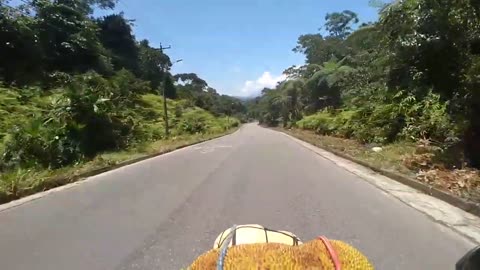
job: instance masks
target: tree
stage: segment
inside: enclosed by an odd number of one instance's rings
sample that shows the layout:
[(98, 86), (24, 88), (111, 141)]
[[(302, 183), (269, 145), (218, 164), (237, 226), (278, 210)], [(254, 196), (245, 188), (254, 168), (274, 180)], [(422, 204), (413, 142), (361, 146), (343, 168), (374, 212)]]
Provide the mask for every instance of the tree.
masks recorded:
[(372, 0), (369, 1), (369, 6), (376, 8), (381, 12), (387, 8), (392, 2), (396, 2), (394, 0), (392, 1), (373, 0)]
[[(8, 0), (0, 0), (0, 84), (7, 87), (1, 89), (0, 115), (14, 115), (0, 120), (0, 174), (8, 174), (18, 169), (41, 168), (55, 169), (92, 159), (100, 152), (120, 150), (145, 142), (162, 139), (169, 135), (168, 103), (166, 99), (184, 98), (189, 101), (177, 102), (176, 117), (173, 126), (178, 134), (213, 131), (217, 132), (219, 128), (229, 128), (238, 122), (228, 120), (225, 126), (223, 119), (211, 127), (209, 114), (197, 113), (194, 104), (208, 110), (216, 116), (243, 116), (246, 107), (237, 99), (220, 94), (194, 73), (180, 74), (174, 77), (169, 73), (172, 63), (161, 47), (156, 49), (146, 40), (137, 42), (132, 30), (132, 20), (125, 19), (123, 13), (94, 18), (93, 10), (100, 8), (113, 8), (118, 0), (21, 0), (22, 5), (10, 6)], [(164, 122), (160, 121), (159, 99), (151, 94), (164, 90), (163, 96)], [(192, 108), (191, 112), (181, 113), (184, 107)], [(163, 124), (166, 130), (164, 135), (159, 129)], [(13, 196), (20, 194), (15, 190)]]
[(214, 107), (213, 105), (212, 112), (216, 115), (224, 115), (231, 116), (236, 115), (238, 116), (245, 113), (246, 109), (244, 105), (239, 99), (225, 95), (218, 95), (215, 100)]
[(260, 119), (260, 123), (265, 124), (272, 126), (276, 126), (281, 116), (282, 110), (283, 110), (282, 105), (283, 101), (281, 95), (280, 97), (280, 92), (273, 89), (263, 89), (262, 93), (262, 97), (258, 103)]
[(351, 34), (352, 30), (352, 25), (358, 23), (359, 21), (357, 14), (349, 10), (344, 10), (346, 11), (340, 12), (328, 13), (325, 17), (326, 22), (325, 25), (326, 30), (329, 31), (330, 35), (335, 38), (344, 39)]
[(82, 7), (83, 2), (72, 0), (52, 1), (41, 0), (33, 2), (35, 9), (38, 28), (39, 41), (45, 54), (44, 65), (47, 72), (59, 71), (66, 72), (85, 72), (91, 69), (95, 69), (99, 67), (100, 58), (102, 47), (97, 35), (97, 27), (87, 16)]
[(139, 44), (139, 61), (140, 77), (145, 80), (150, 81), (152, 89), (157, 89), (160, 85), (165, 74), (167, 70), (168, 71), (172, 65), (170, 58), (159, 49), (154, 48), (150, 47), (148, 40), (142, 40)]
[(119, 0), (83, 0), (83, 2), (91, 8), (92, 6), (96, 6), (103, 9), (113, 9), (118, 1)]
[(75, 6), (78, 11), (87, 15), (92, 13), (95, 7), (97, 7), (101, 9), (113, 9), (118, 1), (119, 0), (32, 0), (33, 5), (35, 5), (39, 3), (40, 2), (51, 2), (54, 4), (64, 5)]
[(301, 110), (303, 106), (301, 99), (302, 94), (304, 89), (304, 80), (300, 79), (283, 82), (279, 87), (281, 93), (274, 102), (278, 102), (282, 107), (282, 115), (283, 125), (287, 126), (289, 122), (295, 122), (301, 119)]
[(179, 98), (190, 100), (197, 106), (209, 111), (217, 116), (227, 115), (228, 116), (236, 115), (239, 116), (245, 114), (246, 110), (245, 106), (238, 99), (224, 95), (220, 95), (215, 89), (209, 86), (207, 82), (194, 73), (184, 73), (180, 74), (173, 76), (177, 84), (178, 94)]
[(349, 35), (345, 40), (345, 44), (349, 49), (349, 54), (356, 55), (366, 53), (371, 53), (377, 49), (381, 47), (382, 37), (378, 28), (380, 28), (375, 24), (369, 24), (362, 26), (354, 32)]
[(96, 21), (100, 29), (99, 33), (100, 41), (105, 48), (110, 51), (113, 66), (115, 70), (121, 70), (122, 68), (126, 68), (135, 74), (139, 75), (139, 52), (134, 35), (132, 33), (132, 21), (125, 19), (123, 13), (106, 16)]
[(306, 34), (308, 35), (303, 35), (298, 38), (297, 45), (293, 50), (295, 52), (304, 54), (306, 58), (306, 63), (311, 64), (321, 64), (333, 58), (342, 59), (347, 55), (347, 49), (341, 39), (329, 37), (324, 38), (321, 34)]
[[(480, 168), (480, 121), (478, 117), (480, 113), (480, 96), (477, 91), (479, 84), (478, 73), (479, 54), (478, 46), (480, 38), (480, 14), (478, 10), (478, 1), (463, 0), (459, 1), (448, 1), (444, 0), (430, 1), (412, 0), (399, 2), (389, 5), (382, 13), (380, 24), (382, 33), (386, 38), (386, 45), (389, 52), (389, 67), (388, 80), (390, 89), (401, 88), (406, 89), (418, 99), (422, 99), (432, 90), (440, 95), (443, 101), (449, 101), (449, 113), (459, 124), (458, 137), (461, 137), (465, 147), (465, 154), (471, 164)], [(397, 23), (400, 19), (404, 23), (400, 25)]]
[(317, 110), (326, 107), (331, 106), (335, 108), (339, 107), (341, 103), (341, 94), (342, 88), (340, 82), (349, 76), (354, 70), (354, 69), (346, 65), (344, 65), (345, 59), (339, 61), (332, 60), (323, 64), (320, 70), (311, 76), (306, 83), (306, 87), (309, 97), (310, 110)]
[(36, 26), (37, 22), (34, 17), (28, 16), (28, 6), (21, 6), (16, 9), (6, 5), (4, 0), (0, 0), (0, 60), (0, 77), (8, 84), (14, 82), (21, 85), (25, 83), (28, 83), (40, 78), (42, 70), (40, 66), (43, 54), (38, 42), (38, 38)]
[(175, 81), (181, 84), (190, 86), (190, 90), (198, 92), (204, 91), (208, 86), (207, 82), (199, 77), (198, 76), (197, 74), (193, 73), (183, 73), (181, 74), (176, 74), (174, 77)]

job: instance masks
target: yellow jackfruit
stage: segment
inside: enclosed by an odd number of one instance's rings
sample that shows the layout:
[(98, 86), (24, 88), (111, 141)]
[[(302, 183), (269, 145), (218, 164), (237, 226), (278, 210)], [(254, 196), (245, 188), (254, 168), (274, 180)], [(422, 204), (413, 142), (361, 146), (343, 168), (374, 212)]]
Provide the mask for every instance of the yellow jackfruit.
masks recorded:
[[(278, 269), (335, 270), (335, 266), (325, 245), (321, 240), (314, 240), (307, 243), (296, 246), (274, 243), (247, 244), (229, 247), (224, 262), (224, 270), (251, 269), (261, 270), (266, 269), (273, 270)], [(373, 270), (374, 268), (365, 256), (359, 251), (353, 247), (343, 242), (332, 240), (331, 244), (338, 255), (343, 270)], [(196, 259), (190, 267), (191, 270), (216, 270), (217, 262), (219, 257), (220, 249), (213, 249)]]

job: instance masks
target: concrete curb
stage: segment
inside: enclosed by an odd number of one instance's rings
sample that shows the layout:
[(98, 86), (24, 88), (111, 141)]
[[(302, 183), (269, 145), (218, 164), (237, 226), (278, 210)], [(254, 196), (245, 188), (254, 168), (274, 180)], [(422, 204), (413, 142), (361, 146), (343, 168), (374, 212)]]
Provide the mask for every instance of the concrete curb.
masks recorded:
[(82, 183), (84, 179), (98, 175), (103, 173), (121, 168), (136, 163), (163, 155), (192, 146), (234, 134), (241, 130), (242, 126), (230, 132), (209, 138), (183, 145), (170, 149), (147, 155), (137, 158), (120, 162), (116, 164), (103, 167), (91, 170), (90, 171), (74, 175), (70, 177), (61, 177), (53, 178), (40, 187), (39, 185), (37, 192), (32, 192), (32, 194), (19, 198), (0, 197), (0, 212), (10, 209), (41, 198), (51, 193), (58, 192), (72, 187)]
[(300, 138), (281, 130), (277, 130), (287, 135), (294, 137), (312, 145), (332, 153), (337, 156), (358, 164), (368, 168), (378, 173), (403, 184), (418, 190), (431, 196), (441, 200), (476, 216), (480, 217), (480, 203), (476, 203), (463, 199), (441, 190), (403, 175), (390, 171), (385, 170), (374, 166), (366, 162), (350, 156), (337, 150), (326, 147), (315, 145), (307, 141), (305, 141)]

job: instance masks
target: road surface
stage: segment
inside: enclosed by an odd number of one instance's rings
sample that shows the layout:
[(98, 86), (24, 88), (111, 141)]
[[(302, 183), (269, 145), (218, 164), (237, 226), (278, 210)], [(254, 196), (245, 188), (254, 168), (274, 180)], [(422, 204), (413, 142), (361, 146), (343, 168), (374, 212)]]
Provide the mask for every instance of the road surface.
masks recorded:
[(321, 234), (347, 241), (362, 250), (373, 262), (377, 269), (454, 269), (455, 261), (473, 245), (456, 233), (434, 222), (426, 216), (363, 180), (310, 151), (280, 133), (249, 124), (235, 134), (155, 158), (94, 177), (72, 188), (50, 194), (40, 199), (0, 212), (0, 268), (7, 270), (84, 270), (179, 269), (186, 266), (197, 256), (211, 247), (216, 235), (233, 224), (259, 223), (269, 227), (295, 232), (302, 240), (310, 240)]

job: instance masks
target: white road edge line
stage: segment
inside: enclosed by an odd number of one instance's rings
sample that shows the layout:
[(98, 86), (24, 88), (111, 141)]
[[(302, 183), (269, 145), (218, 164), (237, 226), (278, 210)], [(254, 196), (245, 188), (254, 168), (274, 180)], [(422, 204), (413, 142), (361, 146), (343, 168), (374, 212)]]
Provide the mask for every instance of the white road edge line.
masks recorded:
[(276, 131), (291, 139), (302, 146), (310, 150), (320, 156), (332, 162), (338, 166), (360, 177), (376, 187), (386, 194), (394, 197), (410, 207), (424, 214), (434, 221), (451, 229), (462, 236), (471, 243), (476, 244), (480, 244), (480, 218), (463, 210), (449, 204), (443, 201), (428, 195), (394, 180), (380, 174), (358, 164), (340, 157), (332, 153), (301, 140), (283, 132)]
[(194, 147), (198, 147), (216, 140), (230, 136), (235, 134), (243, 128), (239, 128), (239, 129), (232, 133), (213, 139), (209, 140), (186, 147), (179, 149), (154, 157), (131, 164), (93, 176), (77, 180), (75, 182), (41, 192), (9, 202), (4, 204), (0, 204), (0, 213), (23, 205), (37, 200), (52, 194), (66, 190), (70, 189), (77, 186), (101, 179), (101, 176), (108, 174), (113, 173), (118, 170), (127, 168), (128, 167), (136, 165), (141, 162), (145, 162), (152, 159), (161, 158), (184, 151), (194, 149)]

